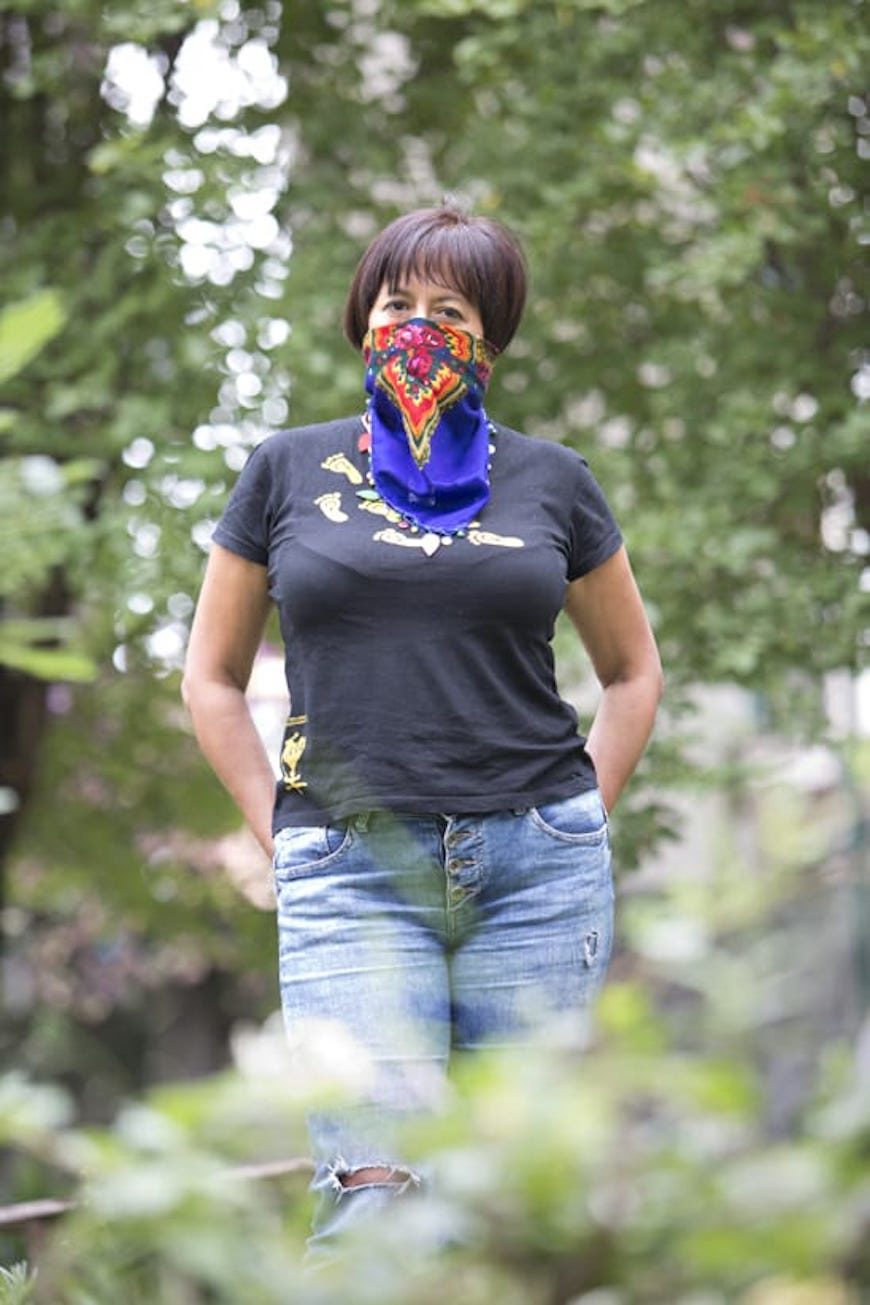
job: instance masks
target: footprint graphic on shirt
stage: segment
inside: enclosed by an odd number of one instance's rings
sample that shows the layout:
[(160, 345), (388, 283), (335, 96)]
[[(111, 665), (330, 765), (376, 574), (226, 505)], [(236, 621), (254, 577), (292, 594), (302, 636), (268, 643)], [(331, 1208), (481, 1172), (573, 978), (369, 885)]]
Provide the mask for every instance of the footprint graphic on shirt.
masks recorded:
[(525, 547), (524, 542), (520, 537), (504, 536), (493, 532), (477, 529), (470, 529), (468, 533), (468, 541), (475, 546), (488, 545), (514, 548)]
[(396, 529), (388, 528), (377, 532), (372, 537), (376, 541), (407, 548), (422, 549), (422, 536), (413, 536)]
[(400, 514), (393, 509), (385, 502), (381, 499), (367, 501), (361, 500), (357, 502), (357, 507), (373, 514), (381, 516), (387, 519), (390, 523), (395, 524), (402, 520)]
[(336, 491), (320, 495), (314, 501), (327, 519), (335, 523), (343, 523), (349, 519), (348, 515), (342, 510), (340, 493)]
[(347, 478), (352, 485), (358, 485), (363, 483), (363, 477), (359, 470), (355, 467), (343, 453), (338, 452), (328, 456), (320, 465), (323, 469), (343, 475)]

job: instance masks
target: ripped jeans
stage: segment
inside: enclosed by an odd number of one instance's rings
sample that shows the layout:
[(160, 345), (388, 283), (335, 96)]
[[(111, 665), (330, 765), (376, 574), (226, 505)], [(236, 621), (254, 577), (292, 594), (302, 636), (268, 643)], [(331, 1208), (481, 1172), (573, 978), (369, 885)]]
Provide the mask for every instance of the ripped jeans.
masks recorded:
[[(588, 1005), (604, 980), (612, 943), (614, 899), (607, 818), (597, 789), (539, 807), (469, 816), (364, 813), (330, 826), (284, 828), (276, 834), (274, 866), (278, 905), (280, 990), (285, 1023), (291, 1035), (297, 1022), (313, 1018), (341, 1022), (368, 1054), (375, 1077), (371, 1093), (360, 1105), (311, 1115), (309, 1128), (316, 1169), (311, 1189), (320, 1194), (310, 1246), (325, 1245), (342, 1229), (421, 1181), (403, 1161), (392, 1128), (436, 1102), (452, 1051), (536, 1040), (550, 1015), (569, 1020)], [(382, 1170), (378, 1180), (349, 1185), (347, 1179), (368, 1169)]]

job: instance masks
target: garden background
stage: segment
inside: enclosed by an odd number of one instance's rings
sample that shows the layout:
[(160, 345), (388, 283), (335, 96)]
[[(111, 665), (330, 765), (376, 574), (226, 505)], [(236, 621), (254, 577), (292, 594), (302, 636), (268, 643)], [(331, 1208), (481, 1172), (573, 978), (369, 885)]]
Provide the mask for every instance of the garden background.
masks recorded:
[[(865, 666), (868, 521), (867, 159), (870, 154), (870, 25), (864, 0), (268, 0), (23, 1), (0, 5), (0, 443), (0, 708), (0, 863), (4, 952), (0, 1095), (0, 1201), (75, 1196), (77, 1207), (57, 1222), (10, 1227), (0, 1239), (4, 1275), (0, 1301), (133, 1302), (458, 1301), (838, 1305), (869, 1291), (870, 901), (867, 879), (870, 691)], [(326, 1036), (289, 1062), (272, 1014), (277, 1003), (269, 870), (198, 755), (179, 700), (179, 664), (212, 526), (250, 447), (274, 429), (356, 411), (362, 370), (338, 328), (345, 289), (366, 240), (397, 213), (448, 195), (515, 228), (528, 250), (533, 291), (521, 333), (495, 371), (489, 407), (507, 425), (571, 444), (586, 455), (620, 519), (661, 648), (668, 688), (657, 738), (613, 823), (620, 927), (609, 983), (585, 1049), (460, 1066), (452, 1094), (415, 1143), (438, 1163), (441, 1197), (402, 1210), (316, 1285), (298, 1274), (306, 1211), (303, 1178), (244, 1181), (225, 1166), (304, 1155), (303, 1107), (337, 1077), (351, 1093), (365, 1068)], [(582, 651), (558, 631), (559, 682), (587, 719), (596, 695)], [(281, 727), (273, 630), (250, 689), (266, 737)], [(433, 1231), (473, 1228), (472, 1244), (433, 1257)]]

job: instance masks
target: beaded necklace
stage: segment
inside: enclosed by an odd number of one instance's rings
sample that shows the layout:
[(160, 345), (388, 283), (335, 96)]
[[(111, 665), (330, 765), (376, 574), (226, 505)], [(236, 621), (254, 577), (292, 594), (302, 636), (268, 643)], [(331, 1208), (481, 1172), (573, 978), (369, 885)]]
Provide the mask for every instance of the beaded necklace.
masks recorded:
[[(453, 540), (467, 537), (469, 530), (479, 523), (474, 522), (462, 527), (450, 530), (421, 523), (410, 511), (401, 510), (386, 502), (381, 494), (375, 487), (371, 464), (371, 422), (368, 407), (361, 416), (363, 429), (357, 441), (358, 450), (366, 455), (365, 487), (356, 490), (356, 496), (364, 502), (381, 502), (392, 511), (398, 519), (397, 524), (400, 529), (408, 530), (409, 534), (420, 537), (421, 548), (425, 555), (431, 557), (440, 547), (452, 544)], [(487, 417), (488, 451), (487, 471), (492, 469), (492, 458), (496, 449), (495, 440), (496, 428)]]

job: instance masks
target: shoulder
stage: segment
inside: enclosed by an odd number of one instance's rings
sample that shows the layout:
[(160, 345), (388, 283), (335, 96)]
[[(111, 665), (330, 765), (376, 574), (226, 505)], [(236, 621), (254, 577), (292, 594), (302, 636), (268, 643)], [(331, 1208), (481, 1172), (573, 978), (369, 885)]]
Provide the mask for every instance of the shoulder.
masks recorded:
[(533, 466), (543, 472), (568, 481), (571, 486), (575, 486), (591, 475), (587, 460), (579, 451), (553, 440), (518, 432), (498, 422), (493, 422), (498, 445), (508, 457), (520, 459), (526, 468)]
[(314, 424), (283, 429), (267, 437), (253, 449), (249, 460), (257, 459), (277, 467), (297, 458), (313, 456), (322, 449), (334, 449), (336, 445), (351, 441), (361, 430), (359, 415)]

